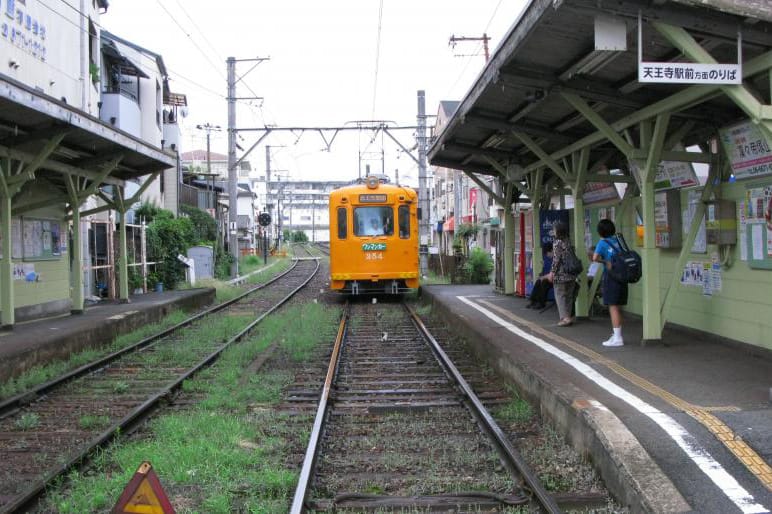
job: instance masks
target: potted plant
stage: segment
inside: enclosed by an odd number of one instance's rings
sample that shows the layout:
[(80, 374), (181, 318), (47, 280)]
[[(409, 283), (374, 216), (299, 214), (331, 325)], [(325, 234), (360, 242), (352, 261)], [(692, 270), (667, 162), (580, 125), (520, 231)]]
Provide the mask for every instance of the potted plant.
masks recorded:
[(90, 62), (89, 67), (89, 71), (91, 79), (94, 84), (100, 82), (100, 69), (95, 62)]

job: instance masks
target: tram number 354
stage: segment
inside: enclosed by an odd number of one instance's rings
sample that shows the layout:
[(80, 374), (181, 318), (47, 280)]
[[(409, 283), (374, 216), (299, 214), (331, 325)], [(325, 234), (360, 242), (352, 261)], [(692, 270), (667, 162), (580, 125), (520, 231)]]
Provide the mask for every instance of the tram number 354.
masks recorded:
[(384, 256), (385, 255), (381, 252), (364, 252), (365, 260), (371, 261), (376, 260), (383, 260)]

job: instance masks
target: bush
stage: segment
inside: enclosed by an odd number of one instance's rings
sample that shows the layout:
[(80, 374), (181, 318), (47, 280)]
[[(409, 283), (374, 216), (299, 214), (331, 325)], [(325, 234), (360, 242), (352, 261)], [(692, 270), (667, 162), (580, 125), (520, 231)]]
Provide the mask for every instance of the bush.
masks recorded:
[(207, 212), (191, 206), (185, 205), (180, 205), (180, 213), (189, 218), (193, 224), (194, 236), (197, 242), (208, 244), (217, 239), (217, 224), (215, 219)]
[(184, 266), (177, 258), (178, 254), (185, 255), (188, 248), (196, 243), (193, 224), (190, 218), (173, 218), (170, 212), (161, 210), (155, 217), (153, 222), (149, 225), (147, 230), (148, 252), (150, 260), (157, 262), (155, 273), (157, 280), (163, 283), (167, 288), (172, 289), (185, 278)]
[(215, 267), (214, 272), (215, 278), (222, 280), (228, 280), (231, 276), (231, 266), (233, 262), (233, 258), (231, 254), (226, 252), (223, 246), (215, 245)]
[(464, 266), (464, 270), (469, 278), (469, 282), (473, 284), (488, 284), (490, 281), (490, 274), (493, 269), (493, 261), (489, 253), (482, 249), (477, 247), (472, 249), (468, 259)]
[(309, 241), (308, 236), (302, 231), (297, 231), (292, 233), (292, 242), (298, 242), (302, 243), (307, 242)]

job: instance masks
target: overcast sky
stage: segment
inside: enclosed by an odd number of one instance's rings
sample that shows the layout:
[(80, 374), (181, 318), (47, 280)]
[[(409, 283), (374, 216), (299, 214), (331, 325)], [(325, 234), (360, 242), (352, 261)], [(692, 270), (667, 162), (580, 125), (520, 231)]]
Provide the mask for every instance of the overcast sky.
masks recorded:
[[(354, 120), (388, 120), (400, 125), (416, 125), (418, 89), (426, 90), (426, 114), (436, 114), (439, 100), (461, 100), (485, 65), (481, 42), (465, 42), (449, 47), (450, 35), (473, 37), (488, 35), (491, 54), (521, 12), (526, 0), (320, 0), (222, 0), (217, 2), (197, 0), (111, 0), (108, 12), (101, 17), (102, 26), (115, 34), (162, 55), (170, 75), (172, 91), (188, 95), (188, 116), (183, 121), (183, 151), (205, 148), (204, 133), (195, 129), (197, 124), (227, 125), (225, 58), (267, 57), (237, 85), (237, 97), (258, 96), (265, 99), (238, 102), (237, 128), (274, 126), (339, 126)], [(256, 174), (264, 174), (266, 145), (272, 145), (272, 169), (281, 171), (282, 178), (347, 180), (357, 178), (360, 156), (375, 171), (381, 171), (381, 150), (385, 152), (385, 170), (391, 177), (398, 168), (402, 182), (417, 185), (417, 166), (388, 139), (372, 141), (372, 133), (355, 131), (338, 134), (329, 153), (318, 133), (272, 133), (249, 156)], [(213, 135), (211, 150), (226, 153), (227, 138), (225, 131)], [(257, 138), (256, 134), (243, 131), (239, 144), (247, 150)], [(399, 131), (399, 139), (408, 149), (414, 146), (413, 132)], [(237, 64), (237, 76), (247, 73), (255, 63), (245, 62)]]

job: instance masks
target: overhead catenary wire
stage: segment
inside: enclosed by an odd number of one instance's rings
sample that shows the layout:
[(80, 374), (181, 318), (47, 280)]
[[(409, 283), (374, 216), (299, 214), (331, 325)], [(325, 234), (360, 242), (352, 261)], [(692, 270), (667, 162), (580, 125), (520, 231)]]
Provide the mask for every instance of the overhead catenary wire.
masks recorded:
[(377, 33), (376, 46), (375, 65), (373, 91), (372, 112), (371, 118), (375, 118), (375, 113), (377, 97), (378, 77), (380, 54), (381, 35), (382, 29), (383, 5), (383, 0), (380, 0), (379, 5)]
[(155, 0), (161, 8), (185, 35), (199, 52), (223, 80), (225, 80), (225, 76), (222, 69), (218, 67), (196, 42), (186, 30), (164, 5), (160, 0)]

